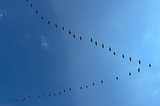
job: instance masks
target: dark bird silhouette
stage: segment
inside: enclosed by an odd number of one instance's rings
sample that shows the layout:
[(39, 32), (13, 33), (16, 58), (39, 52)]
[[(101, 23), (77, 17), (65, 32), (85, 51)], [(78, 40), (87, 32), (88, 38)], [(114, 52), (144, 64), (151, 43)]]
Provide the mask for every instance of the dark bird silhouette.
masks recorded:
[(140, 73), (140, 68), (138, 68), (138, 72)]
[(141, 61), (139, 59), (139, 64), (141, 64)]
[(115, 78), (118, 80), (118, 77)]
[(82, 87), (79, 88), (82, 89)]
[(88, 88), (88, 86), (85, 87)]
[(43, 16), (41, 16), (41, 17), (43, 21)]
[(50, 21), (48, 21), (48, 24), (50, 24)]
[(25, 101), (25, 98), (24, 99)]
[(5, 103), (5, 101), (2, 102)]
[(18, 100), (16, 99), (15, 99), (16, 101)]
[(57, 24), (55, 24), (55, 25), (57, 29)]
[(20, 101), (18, 100), (17, 100), (18, 102)]
[(81, 35), (80, 37), (81, 42), (82, 40)]
[(14, 101), (13, 99), (12, 101)]
[(9, 101), (10, 103), (10, 100)]
[(28, 97), (31, 98), (31, 96)]
[(65, 89), (64, 92), (66, 92)]
[(68, 89), (71, 91), (71, 88)]
[(71, 36), (71, 31), (69, 29), (69, 33)]
[(131, 73), (129, 71), (129, 76), (131, 76)]
[(75, 34), (73, 34), (74, 39), (75, 38)]
[(40, 98), (40, 96), (37, 97)]
[(24, 102), (23, 98), (22, 101), (23, 102)]
[(59, 94), (60, 95), (61, 95), (60, 91)]
[(64, 27), (61, 28), (64, 30)]
[(109, 47), (109, 51), (111, 52), (111, 47)]
[(130, 62), (131, 61), (131, 57), (129, 57)]
[(31, 8), (33, 6), (31, 3)]
[(93, 42), (92, 37), (90, 41)]
[(122, 54), (123, 59), (124, 58), (124, 54)]
[(93, 85), (94, 87), (94, 82)]
[(38, 14), (38, 11), (36, 9), (36, 14)]
[(151, 67), (151, 64), (149, 64), (149, 67)]
[(113, 54), (116, 55), (115, 51)]
[(103, 80), (101, 80), (101, 83), (103, 83)]
[(27, 1), (28, 3), (28, 0)]
[(41, 96), (44, 97), (44, 95)]
[(97, 41), (95, 41), (95, 45), (97, 46)]
[(49, 96), (51, 96), (50, 93)]
[(104, 48), (104, 44), (102, 44), (102, 48)]
[(56, 95), (55, 93), (54, 96)]

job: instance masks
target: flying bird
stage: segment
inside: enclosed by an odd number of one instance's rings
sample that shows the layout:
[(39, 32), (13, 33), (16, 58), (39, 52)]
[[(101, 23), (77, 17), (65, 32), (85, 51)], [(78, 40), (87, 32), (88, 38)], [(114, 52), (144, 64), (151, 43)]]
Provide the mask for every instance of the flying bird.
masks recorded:
[(40, 98), (40, 96), (37, 97)]
[(50, 24), (50, 21), (48, 21), (48, 24)]
[(93, 85), (94, 87), (94, 82)]
[(28, 0), (27, 1), (28, 3)]
[(10, 103), (10, 100), (9, 101)]
[(31, 8), (33, 6), (31, 3)]
[(69, 90), (71, 91), (71, 87)]
[(97, 46), (97, 41), (95, 41), (95, 45)]
[(149, 67), (151, 67), (151, 64), (149, 64)]
[(70, 36), (71, 34), (70, 29), (69, 31)]
[(90, 41), (93, 42), (92, 37)]
[(64, 27), (61, 28), (64, 30)]
[(129, 71), (129, 76), (131, 76), (131, 73)]
[(82, 87), (79, 88), (82, 89)]
[(102, 48), (104, 48), (104, 44), (102, 44)]
[(85, 87), (88, 88), (88, 86)]
[(74, 39), (75, 38), (75, 34), (73, 34)]
[(31, 96), (28, 97), (31, 98)]
[(138, 68), (138, 72), (140, 73), (140, 68)]
[(43, 21), (43, 16), (41, 16), (41, 17)]
[(44, 95), (41, 96), (44, 97)]
[(115, 55), (116, 55), (115, 51), (114, 54)]
[(139, 59), (139, 64), (141, 64), (141, 61)]
[(18, 102), (20, 101), (18, 100), (17, 100)]
[(2, 102), (5, 103), (5, 101)]
[(55, 93), (54, 96), (56, 95)]
[(129, 57), (130, 62), (131, 61), (131, 57)]
[(22, 98), (22, 103), (24, 101)]
[(51, 96), (50, 93), (49, 96)]
[(55, 25), (57, 29), (57, 24), (55, 24)]
[(80, 37), (81, 42), (82, 40), (81, 35)]
[(59, 94), (60, 95), (61, 95), (60, 91)]
[(36, 14), (38, 14), (38, 11), (36, 9)]
[(101, 83), (103, 83), (103, 80), (101, 80)]
[(124, 58), (124, 54), (122, 54), (123, 59)]
[(25, 98), (24, 99), (25, 101)]
[(65, 89), (64, 92), (66, 92)]
[(14, 101), (13, 99), (12, 101)]
[(115, 78), (118, 80), (118, 77)]
[(109, 51), (111, 52), (111, 47), (109, 47)]

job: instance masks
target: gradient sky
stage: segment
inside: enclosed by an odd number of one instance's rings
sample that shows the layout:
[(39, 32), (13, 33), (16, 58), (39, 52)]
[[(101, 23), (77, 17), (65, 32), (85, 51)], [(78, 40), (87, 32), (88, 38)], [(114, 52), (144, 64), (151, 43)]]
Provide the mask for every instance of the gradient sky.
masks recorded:
[[(158, 0), (74, 0), (27, 0), (1, 0), (0, 3), (0, 106), (82, 106), (160, 106), (160, 61), (160, 1)], [(97, 47), (94, 43), (89, 42), (91, 38), (98, 43)], [(142, 65), (137, 64), (140, 59), (142, 63)], [(110, 47), (113, 49), (110, 53), (108, 49)], [(132, 57), (132, 62), (129, 61), (129, 57)], [(139, 74), (137, 69), (140, 68), (141, 72)], [(71, 29), (71, 35), (67, 32)], [(104, 43), (105, 48), (100, 47)], [(79, 86), (83, 86), (82, 90), (80, 90)], [(77, 35), (74, 40), (73, 34)], [(81, 35), (82, 41), (78, 40)], [(121, 58), (124, 53), (125, 59)], [(25, 97), (26, 99), (23, 103), (22, 100)], [(14, 99), (13, 103), (8, 101)], [(21, 100), (19, 102), (15, 101), (15, 99)], [(131, 72), (132, 76), (129, 76), (129, 72)], [(103, 80), (103, 85), (99, 82)], [(72, 91), (68, 91), (71, 86)], [(53, 25), (58, 24), (57, 28)], [(64, 31), (62, 30), (62, 26), (64, 26)], [(149, 68), (148, 64), (153, 66)], [(27, 98), (32, 95), (31, 99)], [(36, 14), (36, 10), (38, 10), (38, 14)], [(112, 54), (116, 51), (116, 55)], [(115, 77), (119, 77), (118, 81)], [(93, 87), (92, 83), (96, 83)], [(88, 88), (84, 88), (87, 84)], [(67, 92), (63, 92), (64, 88)], [(53, 96), (54, 92), (57, 96)], [(51, 97), (47, 96), (51, 93)], [(44, 99), (41, 95), (45, 95)], [(39, 100), (37, 96), (41, 96)], [(30, 4), (33, 4), (32, 9)], [(59, 92), (63, 94), (58, 95)], [(41, 18), (43, 16), (43, 21)], [(50, 26), (48, 23), (50, 21)]]

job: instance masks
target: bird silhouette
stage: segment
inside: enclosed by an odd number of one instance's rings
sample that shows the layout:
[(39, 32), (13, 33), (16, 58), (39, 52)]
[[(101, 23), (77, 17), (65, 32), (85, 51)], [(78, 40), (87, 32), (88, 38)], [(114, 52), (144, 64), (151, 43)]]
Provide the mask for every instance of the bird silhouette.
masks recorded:
[(38, 14), (38, 11), (36, 9), (36, 14)]
[(43, 21), (43, 16), (41, 16), (41, 17)]
[(28, 3), (28, 0), (27, 1)]
[(149, 64), (149, 67), (151, 67), (151, 64)]
[(20, 101), (18, 100), (17, 100), (18, 102)]
[(23, 98), (22, 101), (23, 102), (24, 102)]
[(64, 30), (64, 27), (61, 28)]
[(60, 91), (59, 94), (60, 95), (61, 95)]
[(124, 54), (122, 54), (123, 59), (124, 58)]
[(101, 80), (101, 83), (103, 83), (103, 80)]
[(129, 76), (131, 76), (131, 73), (129, 71)]
[(56, 95), (55, 93), (54, 96)]
[(50, 21), (48, 21), (48, 24), (50, 24)]
[(10, 103), (10, 100), (9, 101)]
[(140, 68), (138, 68), (138, 72), (140, 72)]
[(109, 47), (109, 51), (111, 52), (111, 47)]
[(41, 96), (44, 97), (44, 95)]
[(92, 37), (90, 41), (93, 42)]
[(64, 92), (66, 92), (65, 89)]
[(71, 91), (71, 88), (68, 89)]
[(139, 64), (141, 64), (141, 61), (139, 59)]
[(12, 101), (14, 101), (13, 99)]
[(74, 39), (75, 38), (75, 34), (73, 34)]
[(102, 48), (104, 48), (104, 44), (102, 44)]
[(69, 29), (69, 33), (71, 36), (71, 31)]
[(88, 88), (88, 86), (85, 87)]
[(31, 96), (28, 97), (31, 98)]
[(40, 98), (40, 96), (37, 97)]
[(80, 37), (81, 42), (82, 40), (81, 35)]
[(55, 24), (55, 25), (57, 29), (57, 24)]
[(118, 77), (115, 78), (118, 80)]
[(2, 102), (5, 103), (5, 101)]
[(24, 99), (25, 101), (25, 98)]
[(130, 62), (131, 61), (131, 57), (129, 57)]
[(95, 45), (97, 46), (97, 41), (95, 41)]
[(113, 54), (116, 55), (115, 51)]
[(49, 96), (51, 96), (50, 93)]
[(79, 88), (82, 89), (82, 87)]
[(31, 3), (31, 8), (33, 6)]
[(95, 85), (93, 82), (93, 87)]

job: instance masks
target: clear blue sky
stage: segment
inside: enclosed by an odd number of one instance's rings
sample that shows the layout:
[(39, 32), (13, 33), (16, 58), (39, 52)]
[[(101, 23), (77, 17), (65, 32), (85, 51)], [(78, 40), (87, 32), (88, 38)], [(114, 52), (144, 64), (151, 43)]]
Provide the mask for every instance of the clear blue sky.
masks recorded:
[[(160, 61), (160, 10), (160, 0), (74, 0), (27, 0), (1, 0), (0, 3), (0, 106), (82, 106), (160, 106)], [(99, 43), (96, 47), (94, 43), (90, 42), (90, 38)], [(107, 49), (112, 46), (112, 53)], [(142, 65), (137, 64), (140, 59), (142, 63)], [(125, 59), (122, 58), (121, 54), (125, 54)], [(138, 74), (138, 68), (141, 68), (141, 72)], [(22, 101), (23, 97), (27, 99), (23, 103)], [(70, 29), (71, 31), (71, 35), (67, 34)], [(132, 57), (132, 62), (129, 61), (129, 57)], [(15, 99), (21, 100), (18, 104)], [(152, 67), (149, 68), (148, 64), (152, 64)], [(100, 47), (104, 43), (105, 48)], [(74, 40), (73, 34), (77, 35)], [(81, 35), (82, 41), (78, 40)], [(64, 26), (64, 31), (62, 30), (61, 26)], [(132, 76), (129, 76), (129, 72), (131, 72)], [(103, 85), (99, 82), (103, 80)], [(82, 91), (78, 88), (82, 86)], [(68, 91), (71, 86), (72, 91)], [(58, 24), (57, 28), (53, 25)], [(115, 80), (118, 75), (119, 79)], [(31, 99), (27, 98), (32, 95)], [(9, 103), (13, 98), (14, 101)], [(36, 10), (38, 10), (38, 14), (36, 14)], [(112, 54), (116, 51), (116, 55)], [(96, 83), (93, 87), (92, 83)], [(86, 84), (89, 88), (85, 88)], [(64, 88), (67, 92), (63, 92)], [(61, 91), (61, 95), (57, 94)], [(51, 93), (51, 97), (47, 96)], [(44, 99), (41, 95), (45, 95)], [(41, 96), (39, 100), (37, 96)], [(6, 104), (2, 102), (6, 100)], [(30, 4), (34, 6), (31, 8)], [(54, 93), (58, 95), (53, 96)], [(41, 18), (43, 16), (43, 21)], [(50, 21), (50, 26), (48, 23)]]

